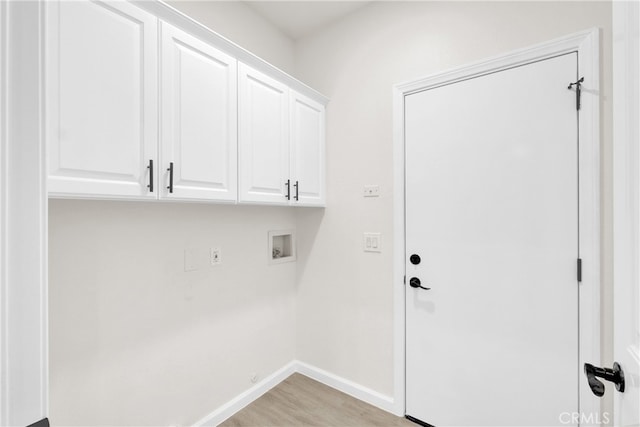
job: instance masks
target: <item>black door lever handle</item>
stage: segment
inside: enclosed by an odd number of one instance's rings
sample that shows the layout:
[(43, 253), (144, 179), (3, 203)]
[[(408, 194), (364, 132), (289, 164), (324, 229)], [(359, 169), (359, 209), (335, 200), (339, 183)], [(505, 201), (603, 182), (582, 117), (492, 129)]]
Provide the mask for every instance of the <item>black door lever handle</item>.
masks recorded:
[(613, 382), (619, 392), (624, 392), (625, 388), (624, 372), (618, 363), (614, 361), (613, 369), (597, 367), (587, 363), (584, 364), (584, 372), (587, 377), (588, 383), (593, 393), (599, 397), (603, 396), (605, 392), (605, 387), (603, 383), (596, 378), (601, 378), (607, 381)]
[(412, 288), (418, 288), (426, 290), (430, 290), (431, 288), (421, 286), (421, 282), (419, 278), (415, 277), (412, 277), (409, 282), (409, 283)]

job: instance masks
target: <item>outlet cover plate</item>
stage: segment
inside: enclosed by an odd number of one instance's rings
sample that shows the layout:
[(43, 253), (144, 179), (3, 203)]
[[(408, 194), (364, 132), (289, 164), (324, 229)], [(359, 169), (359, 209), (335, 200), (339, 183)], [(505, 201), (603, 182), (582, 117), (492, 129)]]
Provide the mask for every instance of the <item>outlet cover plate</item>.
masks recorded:
[(210, 248), (210, 262), (213, 267), (222, 263), (222, 253), (220, 248)]
[(380, 192), (379, 187), (378, 185), (365, 185), (364, 188), (364, 197), (379, 197)]

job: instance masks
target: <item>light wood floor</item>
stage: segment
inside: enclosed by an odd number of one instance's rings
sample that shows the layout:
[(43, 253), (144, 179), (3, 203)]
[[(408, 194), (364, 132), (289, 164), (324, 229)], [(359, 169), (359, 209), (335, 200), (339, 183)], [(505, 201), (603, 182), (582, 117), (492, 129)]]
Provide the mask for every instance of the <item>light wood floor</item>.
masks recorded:
[(393, 415), (297, 373), (291, 376), (264, 395), (220, 425), (220, 427), (295, 427), (310, 426), (352, 427), (365, 427), (369, 426), (392, 427), (400, 426), (411, 427), (417, 427), (417, 425), (405, 419)]

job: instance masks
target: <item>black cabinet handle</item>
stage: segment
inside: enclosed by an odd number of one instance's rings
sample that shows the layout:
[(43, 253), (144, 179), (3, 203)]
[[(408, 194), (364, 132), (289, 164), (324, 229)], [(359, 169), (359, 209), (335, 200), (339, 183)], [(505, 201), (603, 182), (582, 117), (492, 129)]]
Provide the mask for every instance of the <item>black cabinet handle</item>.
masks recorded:
[(421, 286), (421, 282), (419, 278), (415, 277), (412, 277), (409, 283), (412, 288), (418, 288), (426, 290), (430, 290), (431, 288)]
[(295, 192), (295, 200), (298, 201), (299, 199), (299, 184), (297, 180), (294, 185), (296, 191)]
[(154, 160), (150, 159), (148, 164), (147, 169), (149, 169), (149, 183), (147, 186), (148, 189), (149, 187), (149, 192), (154, 192), (154, 186), (153, 167), (153, 161)]
[(605, 387), (603, 383), (596, 378), (600, 378), (614, 383), (616, 388), (620, 392), (625, 392), (625, 385), (624, 372), (618, 363), (614, 361), (613, 369), (597, 367), (588, 363), (584, 363), (584, 372), (587, 377), (588, 383), (594, 395), (600, 397), (604, 395), (605, 391)]
[(287, 191), (286, 198), (288, 200), (290, 200), (290, 180), (289, 178), (286, 182)]
[(167, 170), (169, 173), (169, 185), (167, 188), (169, 191), (169, 193), (173, 193), (173, 162), (170, 162), (169, 167)]

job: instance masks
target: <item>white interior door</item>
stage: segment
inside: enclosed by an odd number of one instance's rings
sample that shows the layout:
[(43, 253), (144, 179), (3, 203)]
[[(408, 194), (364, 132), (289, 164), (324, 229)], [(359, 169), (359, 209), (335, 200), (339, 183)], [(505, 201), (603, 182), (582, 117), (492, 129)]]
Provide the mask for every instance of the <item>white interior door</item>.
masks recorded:
[(162, 23), (162, 136), (160, 193), (162, 198), (198, 200), (236, 201), (237, 192), (237, 60), (210, 45), (168, 24)]
[[(576, 270), (578, 254), (578, 159), (576, 93), (567, 89), (567, 84), (577, 79), (577, 54), (573, 53), (408, 95), (405, 99), (406, 205), (406, 414), (435, 426), (536, 426), (566, 425), (560, 414), (578, 412), (578, 380), (582, 380), (578, 357), (578, 284)], [(425, 289), (408, 286), (413, 278), (418, 278)], [(420, 262), (414, 265), (409, 258), (419, 254)]]

